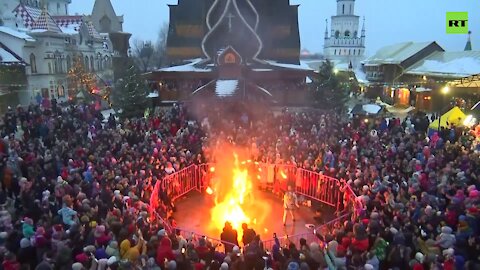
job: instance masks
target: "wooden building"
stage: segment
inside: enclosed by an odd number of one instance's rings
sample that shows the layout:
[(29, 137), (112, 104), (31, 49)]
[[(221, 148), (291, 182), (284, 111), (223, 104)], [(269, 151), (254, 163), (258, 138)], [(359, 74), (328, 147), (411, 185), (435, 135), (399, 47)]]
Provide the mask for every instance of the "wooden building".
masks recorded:
[(154, 88), (159, 92), (161, 100), (184, 100), (199, 96), (212, 96), (206, 93), (217, 93), (213, 96), (224, 98), (232, 97), (250, 100), (267, 100), (283, 104), (296, 104), (306, 101), (306, 78), (313, 75), (313, 70), (300, 64), (300, 39), (298, 25), (298, 5), (290, 5), (288, 0), (266, 0), (250, 1), (228, 0), (224, 1), (204, 0), (179, 0), (178, 5), (170, 5), (170, 21), (167, 42), (167, 55), (173, 66), (157, 70), (147, 74)]

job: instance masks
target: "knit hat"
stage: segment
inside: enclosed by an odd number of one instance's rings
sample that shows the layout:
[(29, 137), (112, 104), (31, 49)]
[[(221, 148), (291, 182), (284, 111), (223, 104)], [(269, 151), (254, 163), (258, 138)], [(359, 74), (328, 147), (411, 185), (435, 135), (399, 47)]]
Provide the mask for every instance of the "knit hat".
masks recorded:
[(418, 252), (415, 254), (415, 258), (418, 262), (423, 263), (424, 259), (424, 255), (420, 252)]
[(229, 269), (229, 265), (225, 262), (221, 264), (220, 270), (228, 270)]
[(25, 217), (23, 220), (24, 223), (28, 224), (33, 226), (33, 220), (31, 218)]
[(295, 262), (290, 262), (288, 265), (288, 270), (299, 270), (300, 268), (299, 264)]
[(85, 247), (84, 246), (83, 251), (87, 253), (88, 252), (94, 253), (96, 250), (95, 246), (91, 245), (89, 245)]
[(478, 198), (479, 194), (479, 191), (477, 190), (471, 190), (469, 193), (469, 197), (472, 198)]
[(370, 264), (365, 264), (364, 267), (365, 270), (374, 270), (374, 267)]
[(84, 263), (88, 262), (89, 259), (86, 254), (82, 253), (80, 254), (78, 254), (75, 258), (76, 261), (80, 263)]
[(20, 248), (26, 248), (31, 246), (31, 244), (30, 240), (26, 238), (22, 238), (20, 242)]
[(84, 215), (80, 218), (81, 223), (86, 224), (90, 222), (90, 218), (88, 216)]
[(119, 254), (118, 246), (118, 242), (116, 241), (111, 241), (108, 246), (107, 245), (105, 252), (106, 250), (107, 255), (112, 256)]
[(161, 237), (163, 237), (167, 234), (166, 233), (165, 229), (162, 229), (158, 231), (157, 235)]
[(100, 225), (96, 226), (94, 233), (94, 237), (100, 237), (104, 235), (106, 229), (104, 225)]
[(176, 262), (172, 260), (173, 261), (169, 261), (167, 265), (167, 269), (170, 270), (176, 270), (177, 268), (177, 264)]
[(427, 205), (425, 209), (425, 214), (430, 215), (433, 213), (433, 208), (429, 205)]
[(82, 270), (84, 268), (82, 264), (82, 263), (77, 262), (73, 264), (72, 265), (72, 270)]
[(455, 251), (454, 250), (453, 248), (447, 248), (449, 249), (443, 250), (443, 256), (446, 257), (450, 257), (454, 256)]

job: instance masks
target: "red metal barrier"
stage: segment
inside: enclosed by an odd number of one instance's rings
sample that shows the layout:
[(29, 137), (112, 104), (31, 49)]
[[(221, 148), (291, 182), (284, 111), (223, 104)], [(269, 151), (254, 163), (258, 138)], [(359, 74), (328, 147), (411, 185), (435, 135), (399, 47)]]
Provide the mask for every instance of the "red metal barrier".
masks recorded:
[[(256, 181), (260, 187), (278, 193), (284, 192), (289, 184), (294, 185), (298, 194), (306, 198), (320, 202), (335, 208), (340, 217), (321, 226), (315, 230), (320, 233), (336, 224), (341, 220), (342, 222), (349, 218), (356, 218), (356, 196), (351, 187), (342, 180), (337, 179), (290, 165), (278, 164), (265, 164), (253, 163), (248, 167), (251, 172), (255, 172), (251, 175)], [(211, 180), (215, 171), (215, 164), (202, 164), (200, 165), (192, 165), (184, 169), (170, 175), (160, 180), (156, 183), (150, 199), (150, 215), (151, 219), (160, 219), (165, 225), (166, 229), (173, 230), (158, 212), (162, 203), (159, 198), (159, 193), (163, 191), (167, 191), (167, 195), (173, 201), (185, 195), (193, 190), (204, 191), (211, 186)], [(297, 242), (301, 238), (314, 241), (313, 229), (311, 233), (301, 234), (290, 236), (282, 236), (280, 239), (292, 242)], [(271, 250), (275, 240), (264, 241), (265, 247)]]

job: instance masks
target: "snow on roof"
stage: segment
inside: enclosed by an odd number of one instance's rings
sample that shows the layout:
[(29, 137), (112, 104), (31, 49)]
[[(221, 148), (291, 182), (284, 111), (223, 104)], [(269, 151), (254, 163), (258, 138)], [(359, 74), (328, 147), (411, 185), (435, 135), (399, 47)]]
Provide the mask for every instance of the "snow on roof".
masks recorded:
[(61, 31), (65, 34), (70, 35), (74, 35), (78, 34), (78, 28), (76, 27), (69, 26), (67, 27), (60, 27)]
[(409, 74), (433, 76), (455, 78), (461, 78), (470, 76), (480, 74), (480, 51), (460, 51), (458, 52), (435, 52), (407, 69), (405, 73)]
[(377, 114), (382, 108), (381, 106), (374, 104), (364, 104), (366, 105), (362, 105), (362, 110), (369, 114)]
[(34, 41), (36, 40), (24, 32), (21, 32), (4, 26), (0, 26), (0, 32), (4, 33), (17, 38), (22, 39), (26, 41)]
[(216, 95), (220, 97), (223, 97), (232, 96), (237, 88), (238, 84), (238, 80), (217, 80), (216, 82), (215, 91)]
[(188, 60), (191, 61), (191, 62), (187, 64), (175, 66), (164, 68), (159, 69), (159, 71), (170, 72), (209, 72), (212, 70), (208, 68), (199, 68), (195, 66), (195, 65), (199, 63), (204, 59), (199, 58), (197, 59)]
[(430, 92), (433, 90), (429, 88), (420, 87), (416, 87), (418, 88), (415, 88), (415, 92), (419, 93), (424, 92)]
[(149, 98), (154, 98), (159, 97), (159, 96), (158, 92), (152, 92), (146, 97)]
[(383, 47), (377, 51), (374, 55), (368, 58), (364, 61), (365, 65), (388, 64), (399, 64), (401, 63), (435, 42), (404, 42)]
[(14, 56), (14, 55), (9, 52), (3, 48), (0, 48), (0, 62), (3, 63), (21, 63), (22, 61)]
[(252, 69), (253, 71), (264, 72), (268, 71), (272, 71), (272, 69), (262, 68), (256, 68)]
[(280, 67), (284, 68), (301, 70), (312, 71), (312, 70), (305, 62), (301, 62), (300, 65), (292, 64), (279, 63), (275, 61), (269, 60), (265, 61), (272, 66)]
[(354, 72), (356, 80), (360, 83), (364, 83), (365, 84), (369, 82), (367, 79), (365, 72), (364, 72), (360, 69), (356, 69), (352, 72)]

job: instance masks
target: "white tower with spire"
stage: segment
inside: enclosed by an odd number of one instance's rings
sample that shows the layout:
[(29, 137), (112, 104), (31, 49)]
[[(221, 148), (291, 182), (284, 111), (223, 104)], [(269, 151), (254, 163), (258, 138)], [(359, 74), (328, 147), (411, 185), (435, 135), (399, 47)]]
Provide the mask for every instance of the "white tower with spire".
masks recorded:
[(355, 0), (337, 0), (337, 14), (331, 17), (331, 29), (329, 34), (328, 27), (328, 20), (326, 20), (326, 25), (324, 41), (324, 57), (337, 63), (340, 62), (348, 66), (351, 62), (353, 67), (356, 67), (364, 57), (365, 51), (365, 18), (363, 18), (363, 25), (360, 33), (358, 33), (360, 17), (354, 14), (355, 4)]

